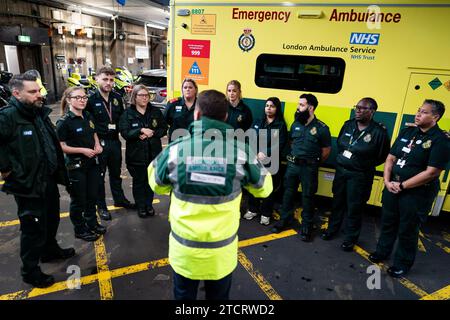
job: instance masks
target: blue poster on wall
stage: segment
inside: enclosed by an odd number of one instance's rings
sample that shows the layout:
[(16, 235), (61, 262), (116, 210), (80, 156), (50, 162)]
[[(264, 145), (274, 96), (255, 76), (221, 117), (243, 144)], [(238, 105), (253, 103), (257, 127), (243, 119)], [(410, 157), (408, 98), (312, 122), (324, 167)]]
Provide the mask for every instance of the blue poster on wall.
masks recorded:
[(116, 0), (120, 5), (125, 6), (126, 0)]

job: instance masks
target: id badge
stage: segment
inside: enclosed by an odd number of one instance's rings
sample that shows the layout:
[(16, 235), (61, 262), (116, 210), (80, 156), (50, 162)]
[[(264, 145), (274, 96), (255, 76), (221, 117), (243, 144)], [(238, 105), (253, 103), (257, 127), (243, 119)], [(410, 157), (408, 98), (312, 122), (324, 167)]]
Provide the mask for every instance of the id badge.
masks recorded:
[(116, 124), (108, 124), (108, 129), (111, 130), (116, 130)]
[(401, 167), (399, 168), (404, 168), (402, 167), (406, 164), (406, 160), (398, 159), (396, 164), (399, 166)]
[(411, 148), (405, 147), (404, 148), (403, 146), (402, 151), (409, 154), (411, 152)]
[(351, 159), (352, 155), (352, 152), (348, 151), (350, 150), (346, 150), (343, 152), (343, 156), (349, 159)]

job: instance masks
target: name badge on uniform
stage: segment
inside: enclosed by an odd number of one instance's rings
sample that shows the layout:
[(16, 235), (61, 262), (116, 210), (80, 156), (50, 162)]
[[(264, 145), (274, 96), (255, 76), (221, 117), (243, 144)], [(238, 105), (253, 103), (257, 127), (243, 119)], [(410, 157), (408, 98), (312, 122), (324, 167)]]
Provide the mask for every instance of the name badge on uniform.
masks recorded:
[(95, 105), (100, 107), (101, 106), (103, 105), (100, 103), (96, 103)]
[(350, 150), (346, 150), (343, 152), (343, 156), (349, 159), (351, 159), (352, 155), (352, 152), (348, 151)]
[(403, 159), (398, 159), (396, 164), (399, 166), (401, 167), (399, 168), (403, 168), (406, 163), (406, 160), (405, 159), (401, 160)]
[(182, 110), (182, 106), (176, 106), (175, 109), (176, 112), (180, 112)]
[(132, 127), (137, 127), (140, 125), (138, 123), (134, 123), (133, 122)]
[(30, 130), (28, 131), (23, 131), (23, 135), (26, 136), (32, 136), (33, 132)]
[(352, 135), (349, 133), (345, 133), (345, 137), (346, 136), (350, 137)]
[(116, 124), (108, 124), (108, 129), (111, 130), (116, 130)]
[(83, 128), (78, 128), (77, 127), (76, 132), (82, 132), (83, 130)]
[(410, 153), (411, 152), (411, 148), (405, 147), (404, 148), (403, 146), (402, 151), (406, 153)]

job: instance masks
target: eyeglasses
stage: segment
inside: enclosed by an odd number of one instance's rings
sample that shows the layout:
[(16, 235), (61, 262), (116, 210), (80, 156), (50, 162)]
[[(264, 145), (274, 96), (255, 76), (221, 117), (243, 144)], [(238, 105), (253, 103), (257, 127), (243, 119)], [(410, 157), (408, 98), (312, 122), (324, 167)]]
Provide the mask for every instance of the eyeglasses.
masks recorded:
[(366, 106), (361, 106), (357, 105), (353, 107), (355, 108), (353, 109), (360, 111), (364, 111), (371, 110), (371, 108)]
[(77, 101), (86, 101), (88, 100), (88, 96), (72, 96), (69, 98), (74, 99)]
[(148, 94), (138, 94), (135, 96), (139, 97), (144, 98), (148, 98), (151, 96)]

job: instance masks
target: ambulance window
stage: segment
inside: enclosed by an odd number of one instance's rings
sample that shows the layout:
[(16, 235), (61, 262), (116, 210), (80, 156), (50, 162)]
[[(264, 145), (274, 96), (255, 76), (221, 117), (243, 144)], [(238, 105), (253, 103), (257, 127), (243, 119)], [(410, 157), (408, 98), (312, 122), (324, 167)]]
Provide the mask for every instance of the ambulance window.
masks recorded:
[(279, 55), (271, 54), (261, 54), (257, 59), (256, 65), (255, 80), (256, 85), (260, 87), (301, 91), (305, 91), (329, 93), (336, 93), (341, 91), (345, 69), (345, 62), (342, 58), (307, 56)]

